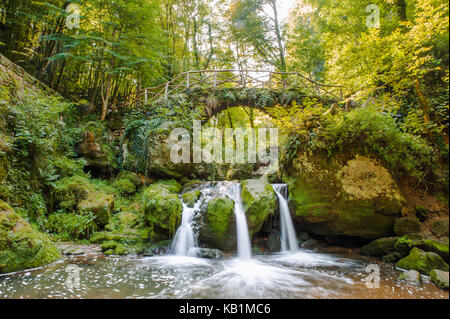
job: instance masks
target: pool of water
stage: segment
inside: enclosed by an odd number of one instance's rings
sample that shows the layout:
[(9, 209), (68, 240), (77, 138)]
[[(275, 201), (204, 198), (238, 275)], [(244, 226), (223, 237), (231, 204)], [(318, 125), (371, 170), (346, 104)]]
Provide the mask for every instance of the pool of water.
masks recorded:
[[(212, 260), (189, 257), (165, 256), (142, 258), (118, 258), (98, 256), (94, 258), (79, 257), (66, 259), (43, 268), (0, 276), (0, 298), (133, 298), (288, 298), (356, 298), (360, 299), (381, 298), (449, 298), (448, 291), (441, 290), (430, 283), (428, 278), (424, 277), (424, 283), (420, 286), (411, 286), (396, 280), (401, 271), (396, 269), (391, 265), (357, 255), (316, 253), (303, 251), (293, 254), (278, 254), (267, 256), (257, 256), (247, 262), (234, 258)], [(380, 271), (379, 288), (367, 288), (366, 279), (369, 275), (365, 268), (370, 264), (376, 264)], [(66, 284), (72, 282), (74, 272), (68, 268), (77, 268), (79, 275), (79, 287), (71, 287)]]

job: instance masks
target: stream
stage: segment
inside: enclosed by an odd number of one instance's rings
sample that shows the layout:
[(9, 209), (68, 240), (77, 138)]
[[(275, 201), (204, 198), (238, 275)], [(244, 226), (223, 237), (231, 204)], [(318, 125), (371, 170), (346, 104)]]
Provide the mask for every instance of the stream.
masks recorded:
[[(284, 253), (256, 256), (249, 260), (243, 260), (239, 258), (228, 258), (213, 260), (184, 256), (163, 256), (143, 258), (131, 257), (105, 257), (101, 255), (94, 258), (73, 257), (42, 268), (24, 272), (0, 276), (0, 298), (63, 298), (88, 299), (111, 298), (115, 299), (130, 298), (134, 299), (145, 298), (278, 298), (300, 299), (319, 298), (361, 299), (382, 298), (449, 298), (448, 291), (441, 290), (430, 283), (427, 277), (423, 278), (424, 282), (422, 286), (411, 286), (396, 280), (400, 272), (391, 265), (380, 262), (370, 258), (348, 253), (317, 253), (300, 249), (297, 253)], [(371, 263), (376, 263), (380, 268), (380, 283), (379, 288), (370, 289), (366, 287), (366, 266)], [(68, 288), (65, 283), (70, 273), (65, 270), (68, 265), (75, 265), (79, 267), (80, 288)]]

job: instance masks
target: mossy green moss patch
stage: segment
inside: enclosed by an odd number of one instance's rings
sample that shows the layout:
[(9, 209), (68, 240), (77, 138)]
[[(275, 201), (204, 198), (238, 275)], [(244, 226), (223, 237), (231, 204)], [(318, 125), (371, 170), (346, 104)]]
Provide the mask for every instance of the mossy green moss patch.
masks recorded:
[(408, 256), (404, 258), (397, 262), (396, 266), (403, 269), (410, 270), (416, 270), (425, 275), (429, 275), (432, 270), (437, 269), (449, 272), (449, 266), (438, 254), (431, 252), (425, 252), (417, 248), (413, 248)]
[(276, 204), (276, 196), (272, 186), (264, 180), (244, 180), (241, 185), (241, 194), (243, 207), (247, 217), (248, 225), (251, 235), (255, 234), (260, 230), (264, 223), (264, 222), (269, 215), (274, 213)]
[(190, 191), (183, 194), (182, 197), (183, 201), (187, 206), (192, 208), (201, 196), (201, 192), (198, 190), (193, 190), (195, 191)]

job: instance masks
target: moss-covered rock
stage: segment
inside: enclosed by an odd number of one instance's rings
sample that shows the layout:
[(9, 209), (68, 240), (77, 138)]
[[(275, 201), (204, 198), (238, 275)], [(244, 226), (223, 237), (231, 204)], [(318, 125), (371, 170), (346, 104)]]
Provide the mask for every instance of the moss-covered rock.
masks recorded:
[(423, 239), (422, 242), (421, 248), (426, 251), (428, 251), (436, 253), (441, 256), (444, 260), (449, 261), (449, 245), (444, 243), (429, 239)]
[(437, 286), (442, 289), (448, 290), (449, 288), (449, 274), (448, 270), (447, 272), (435, 269), (430, 272), (430, 278), (433, 283)]
[(377, 256), (377, 257), (385, 255), (391, 253), (395, 251), (395, 245), (398, 239), (398, 237), (389, 237), (385, 238), (381, 238), (371, 242), (365, 246), (361, 247), (360, 252), (361, 254), (371, 256)]
[(9, 206), (0, 200), (0, 273), (6, 273), (43, 266), (57, 260), (60, 256), (58, 248), (49, 240), (47, 236), (35, 230)]
[(331, 157), (322, 154), (304, 153), (298, 153), (292, 165), (286, 173), (290, 191), (289, 202), (293, 216), (303, 229), (319, 235), (332, 236), (351, 236), (372, 239), (393, 235), (395, 217), (399, 216), (404, 200), (395, 181), (387, 169), (377, 161), (369, 158), (357, 155), (353, 157), (348, 154), (337, 154)]
[[(142, 205), (145, 217), (150, 226), (157, 228), (157, 232), (163, 236), (161, 237), (171, 237), (175, 232), (180, 222), (183, 208), (182, 203), (178, 195), (181, 190), (181, 185), (174, 181), (165, 181), (156, 183), (144, 189), (142, 196)], [(166, 238), (158, 238), (161, 239), (168, 239)]]
[(197, 202), (201, 195), (201, 191), (197, 190), (192, 190), (194, 191), (190, 191), (183, 194), (182, 195), (183, 202), (189, 207), (191, 208), (194, 207), (195, 203)]
[(395, 221), (394, 227), (394, 231), (396, 235), (401, 236), (408, 234), (415, 233), (419, 233), (421, 229), (420, 223), (417, 220), (406, 217), (401, 217), (403, 218), (397, 218)]
[(417, 248), (413, 248), (408, 256), (404, 258), (397, 262), (396, 266), (403, 269), (408, 270), (416, 270), (425, 275), (429, 275), (432, 270), (437, 269), (449, 272), (449, 266), (438, 254), (431, 252), (426, 252), (421, 250)]
[(118, 243), (114, 241), (107, 241), (102, 244), (102, 251), (103, 251), (105, 255), (119, 255), (119, 256), (127, 254), (127, 249), (125, 246), (125, 245)]
[(124, 196), (128, 196), (134, 194), (136, 191), (136, 186), (133, 182), (126, 178), (120, 178), (122, 179), (118, 179), (113, 183), (113, 187), (118, 190), (119, 193)]
[(211, 247), (227, 250), (232, 250), (236, 248), (236, 236), (235, 227), (236, 229), (234, 210), (234, 201), (227, 197), (215, 197), (201, 205), (201, 217), (202, 215), (201, 225), (199, 231), (199, 240)]
[(403, 257), (408, 255), (414, 247), (415, 248), (421, 248), (423, 236), (416, 234), (408, 234), (399, 238), (395, 244), (395, 248), (396, 252), (400, 253)]
[(269, 215), (274, 213), (276, 204), (276, 196), (272, 187), (268, 182), (261, 180), (246, 180), (241, 183), (241, 195), (243, 208), (247, 219), (250, 236), (254, 235), (260, 230), (264, 223), (264, 222)]
[(77, 206), (77, 210), (80, 212), (91, 212), (95, 217), (95, 223), (101, 228), (108, 224), (114, 207), (114, 196), (103, 191), (92, 191), (85, 200), (81, 201)]

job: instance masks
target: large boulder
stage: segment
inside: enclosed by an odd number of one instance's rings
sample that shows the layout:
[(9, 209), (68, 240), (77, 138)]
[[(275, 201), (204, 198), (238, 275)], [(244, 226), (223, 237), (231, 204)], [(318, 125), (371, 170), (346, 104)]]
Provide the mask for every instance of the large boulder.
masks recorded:
[(377, 257), (385, 255), (391, 253), (395, 251), (395, 245), (398, 239), (398, 237), (388, 237), (384, 238), (381, 238), (371, 242), (365, 246), (361, 247), (360, 252), (361, 254), (371, 256), (377, 256)]
[(56, 261), (60, 256), (58, 248), (51, 242), (47, 236), (35, 230), (9, 206), (0, 200), (0, 273), (6, 273), (39, 267)]
[(204, 202), (201, 207), (201, 218), (199, 232), (199, 240), (209, 246), (215, 248), (227, 250), (232, 250), (236, 249), (236, 221), (234, 213), (234, 201), (227, 197), (215, 197), (207, 201)]
[(272, 185), (265, 181), (257, 179), (259, 180), (246, 180), (241, 183), (241, 195), (243, 208), (246, 215), (250, 236), (252, 236), (258, 232), (262, 227), (265, 221), (269, 215), (274, 213), (276, 204), (276, 197)]
[(375, 239), (393, 234), (395, 217), (399, 217), (404, 201), (398, 186), (388, 170), (375, 160), (367, 157), (357, 155), (353, 158), (346, 154), (330, 157), (326, 155), (307, 153), (299, 153), (286, 173), (290, 192), (289, 203), (293, 217), (303, 229), (319, 235), (338, 236), (351, 236), (370, 239)]
[(174, 235), (175, 232), (180, 223), (183, 209), (182, 203), (178, 195), (181, 190), (181, 185), (172, 179), (171, 181), (162, 181), (151, 185), (145, 189), (144, 189), (142, 197), (142, 205), (145, 217), (150, 227), (154, 229), (155, 234), (159, 240), (167, 239)]
[(421, 250), (417, 248), (413, 248), (408, 256), (398, 261), (395, 265), (399, 268), (407, 270), (416, 270), (425, 275), (429, 275), (432, 270), (436, 269), (445, 271), (449, 272), (449, 266), (438, 254), (431, 252), (426, 252)]

